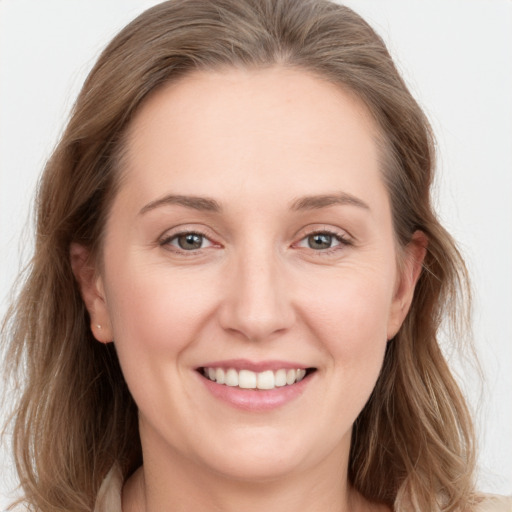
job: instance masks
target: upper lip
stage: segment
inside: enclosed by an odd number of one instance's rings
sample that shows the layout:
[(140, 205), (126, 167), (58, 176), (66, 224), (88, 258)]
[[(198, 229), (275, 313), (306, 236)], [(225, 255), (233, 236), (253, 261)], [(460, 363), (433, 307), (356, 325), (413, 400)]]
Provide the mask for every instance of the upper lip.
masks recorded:
[(214, 361), (206, 363), (197, 368), (223, 368), (227, 369), (232, 368), (238, 371), (243, 369), (252, 371), (257, 373), (269, 370), (275, 371), (281, 369), (307, 369), (312, 367), (309, 365), (304, 365), (303, 363), (278, 360), (254, 361), (243, 359), (229, 359), (231, 360)]

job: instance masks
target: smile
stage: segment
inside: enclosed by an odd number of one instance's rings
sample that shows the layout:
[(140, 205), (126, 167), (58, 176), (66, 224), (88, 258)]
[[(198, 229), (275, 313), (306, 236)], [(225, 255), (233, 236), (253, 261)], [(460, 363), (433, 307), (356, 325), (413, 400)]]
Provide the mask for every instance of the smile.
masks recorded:
[(306, 375), (315, 370), (302, 368), (294, 369), (288, 369), (268, 370), (260, 372), (256, 372), (246, 369), (237, 370), (233, 368), (226, 369), (219, 367), (205, 367), (201, 369), (203, 376), (213, 382), (231, 387), (237, 387), (243, 389), (248, 389), (271, 390), (278, 387), (290, 386), (303, 380)]

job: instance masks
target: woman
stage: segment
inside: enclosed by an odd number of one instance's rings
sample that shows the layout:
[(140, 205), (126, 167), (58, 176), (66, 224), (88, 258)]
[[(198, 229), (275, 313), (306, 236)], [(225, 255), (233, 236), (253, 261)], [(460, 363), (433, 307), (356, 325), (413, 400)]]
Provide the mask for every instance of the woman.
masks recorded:
[(36, 249), (30, 275), (13, 314), (11, 360), (26, 365), (29, 380), (16, 417), (15, 435), (18, 469), (28, 503), (37, 510), (289, 510), (483, 510), (500, 505), (478, 497), (473, 488), (473, 432), (466, 406), (437, 345), (436, 332), (443, 312), (464, 284), (465, 268), (452, 241), (432, 212), (429, 194), (433, 163), (433, 145), (428, 122), (402, 82), (382, 42), (364, 21), (348, 9), (323, 1), (187, 1), (166, 2), (148, 11), (123, 30), (106, 49), (85, 83), (64, 136), (47, 166), (40, 189)]

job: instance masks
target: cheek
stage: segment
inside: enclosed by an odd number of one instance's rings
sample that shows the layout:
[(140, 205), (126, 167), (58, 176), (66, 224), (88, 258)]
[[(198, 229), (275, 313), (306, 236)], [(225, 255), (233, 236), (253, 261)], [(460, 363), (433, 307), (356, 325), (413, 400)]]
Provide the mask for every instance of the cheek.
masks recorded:
[[(386, 329), (391, 293), (389, 285), (386, 280), (363, 277), (355, 272), (351, 272), (352, 277), (344, 276), (338, 280), (333, 279), (321, 294), (303, 293), (304, 305), (301, 316), (312, 339), (316, 341), (318, 347), (325, 355), (322, 375), (327, 383), (318, 415), (323, 418), (324, 429), (321, 443), (330, 444), (325, 441), (330, 440), (332, 445), (338, 444), (340, 435), (345, 435), (351, 431), (353, 425), (372, 393), (381, 370), (387, 344)], [(324, 448), (318, 447), (319, 453)], [(305, 301), (309, 294), (309, 302)]]
[(166, 403), (173, 410), (179, 410), (183, 392), (175, 392), (180, 388), (184, 371), (188, 368), (186, 364), (186, 352), (200, 339), (200, 333), (212, 310), (212, 294), (205, 293), (204, 279), (192, 279), (183, 273), (172, 272), (160, 265), (142, 268), (120, 264), (107, 284), (106, 290), (116, 349), (124, 376), (131, 393), (142, 413), (147, 417), (160, 417), (162, 410), (162, 403)]
[(177, 355), (197, 338), (196, 334), (207, 320), (212, 300), (204, 286), (205, 280), (199, 278), (192, 279), (184, 272), (172, 272), (159, 265), (152, 268), (138, 269), (133, 265), (128, 273), (119, 268), (107, 289), (108, 304), (114, 335), (119, 351), (130, 352), (129, 357), (147, 359), (161, 353)]
[(309, 329), (315, 333), (315, 337), (321, 342), (322, 348), (330, 359), (339, 378), (352, 385), (356, 390), (366, 396), (371, 391), (380, 371), (387, 342), (387, 327), (392, 295), (392, 288), (390, 281), (380, 278), (358, 276), (354, 274), (351, 278), (335, 281), (321, 294), (316, 296), (314, 301), (310, 301), (309, 306), (303, 316), (308, 323)]
[(337, 347), (345, 346), (348, 351), (360, 345), (370, 347), (375, 343), (386, 342), (387, 324), (391, 308), (392, 294), (392, 286), (390, 281), (379, 275), (375, 277), (361, 275), (354, 275), (338, 280), (333, 279), (322, 293), (318, 293), (318, 289), (309, 295), (315, 299), (310, 300), (305, 315), (315, 327), (326, 331), (326, 341), (329, 345), (333, 344), (333, 350)]

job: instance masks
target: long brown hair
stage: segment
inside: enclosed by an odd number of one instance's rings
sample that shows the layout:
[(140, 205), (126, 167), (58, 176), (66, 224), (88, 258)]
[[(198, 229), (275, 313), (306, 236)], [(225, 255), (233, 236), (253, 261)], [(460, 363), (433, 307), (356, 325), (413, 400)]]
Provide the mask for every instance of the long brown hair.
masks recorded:
[(463, 511), (472, 502), (474, 453), (472, 423), (464, 400), (439, 347), (437, 335), (443, 316), (458, 317), (457, 306), (466, 289), (466, 269), (452, 239), (439, 223), (432, 208), (430, 193), (435, 162), (433, 139), (429, 123), (398, 73), (382, 40), (362, 18), (346, 7), (324, 0), (173, 0), (151, 8), (123, 29), (102, 53), (83, 86), (61, 140), (47, 164), (38, 191), (35, 251), (21, 290), (6, 319), (3, 332), (9, 347), (6, 363), (23, 377), (24, 387), (18, 403), (13, 425), (16, 464), (26, 502), (32, 509), (47, 512), (92, 511), (99, 484), (115, 462), (128, 476), (142, 461), (136, 407), (126, 387), (113, 345), (96, 343), (69, 261), (70, 243), (78, 242), (100, 255), (103, 226), (116, 190), (118, 169), (122, 163), (123, 137), (135, 112), (151, 92), (195, 69), (208, 70), (235, 67), (286, 66), (306, 70), (355, 93), (367, 106), (381, 130), (382, 170), (390, 194), (396, 238), (404, 247), (417, 229), (428, 237), (427, 253), (410, 312), (397, 335), (388, 345), (384, 365), (373, 394), (354, 425), (348, 473), (353, 486), (369, 499), (392, 506), (397, 511)]

